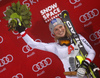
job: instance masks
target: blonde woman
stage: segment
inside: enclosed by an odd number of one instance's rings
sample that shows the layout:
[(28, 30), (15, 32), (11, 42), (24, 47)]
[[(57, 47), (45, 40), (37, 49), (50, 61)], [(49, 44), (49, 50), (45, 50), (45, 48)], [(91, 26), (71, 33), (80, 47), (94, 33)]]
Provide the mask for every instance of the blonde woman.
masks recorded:
[[(46, 51), (51, 52), (58, 56), (62, 62), (65, 70), (66, 72), (73, 71), (69, 62), (69, 57), (72, 52), (74, 52), (74, 48), (75, 46), (69, 34), (68, 33), (66, 28), (60, 18), (56, 18), (52, 20), (49, 24), (49, 28), (52, 34), (54, 34), (55, 40), (55, 42), (51, 43), (35, 42), (27, 33), (26, 35), (25, 28), (21, 26), (19, 26), (16, 28), (22, 36), (23, 39), (30, 47)], [(87, 78), (85, 75), (86, 72), (88, 72), (88, 66), (93, 60), (95, 56), (95, 52), (91, 46), (88, 42), (83, 36), (79, 35), (80, 38), (85, 48), (88, 53), (87, 58), (86, 56), (86, 60), (83, 61), (81, 67), (78, 68), (77, 72), (78, 72), (76, 76), (66, 76), (66, 78), (76, 78), (80, 77), (83, 78)], [(65, 41), (64, 45), (62, 41), (65, 40), (64, 43)], [(71, 48), (73, 49), (69, 50), (71, 46)], [(70, 68), (70, 70), (68, 69)]]

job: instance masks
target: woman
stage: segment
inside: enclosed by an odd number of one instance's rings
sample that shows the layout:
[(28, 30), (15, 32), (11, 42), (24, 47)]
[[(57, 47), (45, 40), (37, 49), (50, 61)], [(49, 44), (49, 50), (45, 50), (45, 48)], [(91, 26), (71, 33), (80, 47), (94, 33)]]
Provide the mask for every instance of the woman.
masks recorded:
[[(50, 43), (36, 42), (27, 34), (25, 32), (22, 26), (21, 27), (19, 26), (16, 28), (22, 36), (23, 39), (30, 47), (35, 48), (46, 51), (51, 52), (55, 54), (59, 57), (63, 64), (65, 71), (68, 72), (71, 70), (71, 71), (74, 71), (72, 70), (71, 69), (71, 66), (69, 62), (69, 57), (72, 52), (74, 52), (74, 48), (75, 46), (71, 39), (70, 35), (68, 33), (66, 28), (60, 18), (56, 18), (52, 20), (49, 25), (49, 28), (52, 34), (54, 34), (55, 40), (55, 42), (54, 43)], [(85, 74), (88, 68), (88, 64), (89, 65), (92, 60), (93, 62), (93, 60), (95, 56), (95, 52), (91, 46), (87, 41), (85, 38), (80, 35), (79, 36), (85, 48), (88, 53), (87, 58), (86, 56), (86, 60), (83, 61), (81, 67), (76, 71), (78, 72), (77, 75), (77, 76), (67, 76), (65, 77), (68, 78), (79, 78), (77, 77), (78, 76), (85, 77)], [(67, 40), (67, 42), (63, 44), (59, 42), (64, 41), (62, 40)]]

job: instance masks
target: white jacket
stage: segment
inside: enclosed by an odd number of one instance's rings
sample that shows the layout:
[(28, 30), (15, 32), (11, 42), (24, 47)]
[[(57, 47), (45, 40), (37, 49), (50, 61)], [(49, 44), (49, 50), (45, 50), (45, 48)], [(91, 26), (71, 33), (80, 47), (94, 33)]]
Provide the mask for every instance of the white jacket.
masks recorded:
[[(57, 43), (56, 42), (52, 43), (46, 43), (40, 42), (36, 42), (27, 34), (24, 33), (26, 32), (22, 32), (21, 35), (25, 34), (24, 35), (22, 38), (23, 38), (23, 39), (30, 47), (42, 50), (54, 53), (55, 54), (59, 57), (63, 64), (65, 71), (69, 71), (70, 64), (69, 63), (69, 55), (71, 54), (68, 54), (68, 47), (64, 45), (62, 46), (61, 46)], [(95, 52), (91, 46), (88, 42), (83, 36), (79, 35), (80, 38), (85, 48), (88, 53), (87, 58), (90, 60), (86, 60), (89, 64), (91, 60), (92, 62), (95, 56)], [(76, 78), (78, 77), (74, 77), (70, 76), (72, 77), (66, 76), (66, 78)], [(74, 44), (70, 44), (73, 46), (74, 48)]]

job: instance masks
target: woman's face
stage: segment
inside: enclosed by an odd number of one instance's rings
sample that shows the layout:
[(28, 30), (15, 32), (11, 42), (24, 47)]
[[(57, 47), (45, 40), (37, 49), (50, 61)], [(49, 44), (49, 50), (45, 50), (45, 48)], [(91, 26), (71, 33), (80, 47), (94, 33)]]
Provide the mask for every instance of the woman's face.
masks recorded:
[(62, 25), (57, 25), (54, 29), (54, 35), (57, 37), (64, 37), (65, 35), (66, 30), (64, 26)]

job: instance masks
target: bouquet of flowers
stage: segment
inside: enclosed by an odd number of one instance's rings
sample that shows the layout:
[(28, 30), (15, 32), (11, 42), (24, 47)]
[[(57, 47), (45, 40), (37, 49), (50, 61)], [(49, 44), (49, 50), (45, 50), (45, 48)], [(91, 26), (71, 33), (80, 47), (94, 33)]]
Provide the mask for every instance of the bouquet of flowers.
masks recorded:
[(31, 21), (31, 17), (32, 13), (30, 12), (30, 8), (28, 8), (26, 4), (22, 5), (21, 5), (19, 1), (16, 3), (12, 3), (12, 5), (7, 7), (7, 9), (5, 13), (6, 16), (2, 17), (7, 20), (8, 20), (8, 25), (6, 25), (10, 28), (8, 29), (13, 31), (16, 30), (16, 26), (20, 25), (18, 26), (24, 26), (26, 28), (30, 28)]

